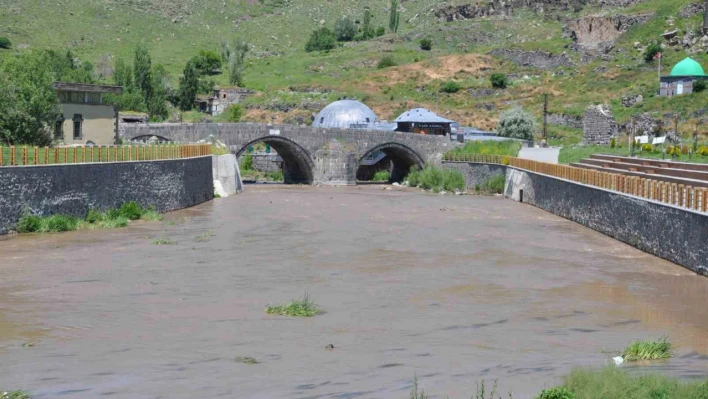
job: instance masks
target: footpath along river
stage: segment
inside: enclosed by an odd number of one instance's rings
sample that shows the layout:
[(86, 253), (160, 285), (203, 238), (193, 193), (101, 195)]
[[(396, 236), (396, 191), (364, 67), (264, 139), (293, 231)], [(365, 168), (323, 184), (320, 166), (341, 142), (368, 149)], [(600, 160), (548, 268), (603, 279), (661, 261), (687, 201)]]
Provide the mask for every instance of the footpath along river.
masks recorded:
[[(512, 390), (516, 399), (531, 398), (543, 388), (555, 385), (575, 366), (601, 367), (632, 340), (668, 336), (678, 347), (674, 359), (633, 367), (689, 378), (708, 376), (708, 279), (536, 208), (496, 197), (440, 196), (409, 190), (384, 190), (376, 186), (333, 188), (265, 185), (247, 187), (246, 193), (166, 215), (163, 222), (138, 222), (127, 228), (0, 239), (0, 390), (25, 389), (36, 398), (285, 398), (407, 398), (414, 375), (427, 393), (454, 399), (471, 397), (478, 379), (497, 380), (503, 397)], [(305, 320), (264, 314), (264, 306), (296, 299), (307, 292), (326, 312)], [(236, 356), (251, 356), (261, 363), (252, 365), (235, 362)], [(174, 245), (153, 244), (158, 239), (172, 240)]]

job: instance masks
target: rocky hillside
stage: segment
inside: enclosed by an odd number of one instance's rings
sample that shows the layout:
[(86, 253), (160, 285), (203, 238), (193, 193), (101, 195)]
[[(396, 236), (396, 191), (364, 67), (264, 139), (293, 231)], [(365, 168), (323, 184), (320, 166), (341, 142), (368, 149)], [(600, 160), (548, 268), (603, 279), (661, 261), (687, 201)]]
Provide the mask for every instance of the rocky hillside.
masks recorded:
[[(708, 36), (702, 35), (703, 5), (689, 0), (440, 0), (403, 0), (400, 5), (401, 17), (400, 30), (369, 41), (345, 43), (328, 53), (306, 53), (303, 47), (313, 29), (323, 26), (332, 28), (336, 19), (347, 16), (360, 20), (365, 6), (372, 10), (374, 27), (388, 26), (389, 0), (222, 0), (211, 2), (192, 0), (4, 0), (0, 13), (0, 36), (9, 36), (18, 52), (26, 48), (71, 48), (76, 54), (104, 68), (109, 76), (113, 59), (118, 56), (130, 59), (135, 43), (146, 42), (156, 61), (165, 65), (175, 83), (186, 61), (202, 49), (219, 50), (221, 40), (245, 39), (252, 45), (245, 85), (259, 92), (246, 103), (248, 120), (309, 123), (311, 116), (330, 101), (351, 96), (365, 101), (383, 118), (391, 118), (404, 109), (419, 105), (433, 108), (454, 119), (483, 128), (494, 128), (499, 111), (517, 103), (540, 115), (543, 93), (549, 93), (554, 135), (577, 141), (577, 118), (589, 104), (608, 103), (621, 124), (635, 114), (660, 120), (673, 111), (682, 115), (685, 124), (692, 124), (705, 113), (706, 93), (667, 99), (657, 97), (657, 64), (644, 62), (644, 51), (651, 42), (660, 42), (664, 48), (664, 70), (689, 55), (708, 67)], [(493, 72), (507, 73), (512, 83), (508, 89), (492, 89), (488, 79)], [(375, 66), (384, 55), (391, 55), (399, 66), (379, 70)], [(441, 84), (454, 80), (462, 89), (455, 93), (440, 92)], [(420, 50), (419, 39), (432, 38), (432, 51)], [(216, 76), (217, 83), (226, 83), (226, 76)]]

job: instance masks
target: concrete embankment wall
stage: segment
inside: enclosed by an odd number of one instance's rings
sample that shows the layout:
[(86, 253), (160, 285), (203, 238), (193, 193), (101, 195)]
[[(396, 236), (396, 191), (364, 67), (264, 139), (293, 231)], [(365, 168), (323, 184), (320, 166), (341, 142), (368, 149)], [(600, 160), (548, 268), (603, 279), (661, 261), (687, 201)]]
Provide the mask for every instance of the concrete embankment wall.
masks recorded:
[(14, 229), (23, 212), (40, 215), (64, 214), (83, 218), (90, 208), (103, 210), (120, 206), (123, 202), (134, 201), (145, 207), (153, 206), (156, 211), (163, 212), (185, 208), (213, 199), (212, 156), (172, 160), (36, 166), (0, 167), (0, 234), (5, 234)]
[(645, 252), (668, 260), (704, 276), (708, 276), (708, 215), (690, 210), (624, 194), (585, 185), (558, 178), (509, 167), (471, 163), (447, 163), (443, 166), (462, 170), (467, 169), (466, 173), (473, 174), (484, 170), (484, 166), (498, 166), (506, 169), (505, 197), (530, 204), (562, 217), (573, 221), (633, 246)]
[(454, 169), (462, 172), (465, 177), (466, 185), (469, 190), (473, 190), (476, 185), (481, 185), (488, 180), (493, 177), (500, 174), (506, 174), (507, 167), (503, 165), (478, 163), (450, 162), (443, 161), (443, 166), (448, 169)]

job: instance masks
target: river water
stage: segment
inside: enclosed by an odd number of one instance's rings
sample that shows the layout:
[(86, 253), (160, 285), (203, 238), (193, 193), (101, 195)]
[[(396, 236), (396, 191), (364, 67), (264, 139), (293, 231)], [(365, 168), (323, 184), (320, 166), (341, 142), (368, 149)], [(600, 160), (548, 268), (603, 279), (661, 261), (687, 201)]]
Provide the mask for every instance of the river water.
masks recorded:
[[(407, 398), (414, 375), (433, 397), (470, 398), (479, 379), (498, 380), (503, 395), (512, 390), (515, 398), (531, 398), (543, 388), (555, 385), (575, 366), (601, 367), (631, 340), (669, 336), (678, 347), (675, 358), (632, 368), (691, 378), (708, 376), (708, 279), (536, 208), (495, 197), (444, 196), (370, 186), (334, 188), (249, 185), (246, 193), (166, 215), (164, 222), (139, 222), (123, 229), (5, 238), (0, 245), (0, 390), (26, 389), (37, 398), (214, 398)], [(326, 312), (313, 318), (299, 319), (266, 315), (263, 307), (302, 296), (306, 291)], [(236, 356), (251, 356), (261, 363), (252, 365), (235, 362)], [(176, 245), (155, 245), (152, 241), (165, 238)]]

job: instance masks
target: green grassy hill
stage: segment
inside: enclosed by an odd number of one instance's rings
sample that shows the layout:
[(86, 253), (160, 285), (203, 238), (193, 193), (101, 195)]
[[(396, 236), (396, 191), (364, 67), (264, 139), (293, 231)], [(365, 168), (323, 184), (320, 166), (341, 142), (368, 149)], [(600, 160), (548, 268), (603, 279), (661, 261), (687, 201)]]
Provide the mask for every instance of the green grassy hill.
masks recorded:
[[(17, 52), (25, 48), (69, 48), (82, 59), (90, 61), (109, 75), (116, 56), (131, 60), (136, 43), (146, 43), (155, 61), (164, 65), (176, 83), (186, 61), (202, 49), (219, 50), (221, 41), (242, 38), (253, 44), (244, 85), (260, 93), (248, 100), (247, 120), (304, 122), (330, 101), (344, 97), (355, 97), (367, 102), (382, 118), (391, 118), (404, 109), (416, 105), (427, 106), (461, 122), (489, 129), (494, 127), (499, 111), (518, 103), (540, 115), (543, 92), (551, 94), (550, 112), (580, 116), (589, 104), (609, 102), (620, 123), (628, 120), (632, 115), (647, 112), (658, 119), (666, 112), (681, 112), (689, 126), (706, 103), (708, 92), (669, 99), (656, 97), (658, 86), (656, 65), (645, 63), (641, 50), (651, 40), (660, 40), (665, 30), (680, 29), (679, 37), (701, 28), (701, 12), (684, 19), (678, 14), (691, 0), (648, 0), (624, 7), (598, 6), (596, 1), (568, 1), (577, 8), (559, 9), (545, 4), (542, 13), (535, 8), (514, 8), (512, 16), (492, 16), (447, 22), (437, 15), (440, 8), (473, 3), (477, 0), (458, 0), (442, 3), (436, 0), (412, 0), (401, 2), (402, 17), (399, 32), (367, 41), (346, 43), (328, 53), (306, 53), (303, 48), (312, 30), (323, 25), (332, 28), (336, 20), (345, 15), (359, 20), (365, 7), (371, 7), (374, 26), (388, 26), (389, 0), (224, 0), (213, 2), (180, 0), (5, 0), (0, 12), (0, 36), (9, 36)], [(571, 38), (563, 33), (566, 21), (597, 13), (608, 17), (619, 15), (655, 14), (648, 22), (631, 26), (605, 55), (587, 61), (573, 48)], [(499, 48), (549, 52), (556, 56), (565, 52), (574, 65), (542, 70), (489, 56), (489, 52)], [(664, 49), (664, 70), (689, 55), (708, 67), (708, 56), (699, 46), (686, 50), (681, 45)], [(513, 83), (508, 89), (490, 92), (489, 76), (494, 72), (509, 73)], [(567, 137), (567, 142), (578, 141), (578, 129), (553, 127), (552, 134)], [(464, 89), (452, 94), (439, 92), (441, 83), (455, 79)], [(621, 104), (622, 95), (643, 94), (643, 103), (627, 108)], [(400, 66), (378, 70), (375, 64), (385, 55), (391, 55)], [(433, 39), (433, 51), (421, 51), (417, 42), (423, 37)], [(218, 84), (228, 83), (225, 75), (214, 76)], [(0, 58), (13, 51), (0, 51)]]

